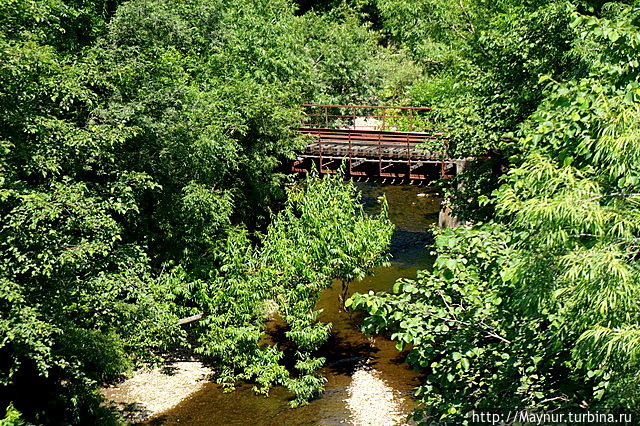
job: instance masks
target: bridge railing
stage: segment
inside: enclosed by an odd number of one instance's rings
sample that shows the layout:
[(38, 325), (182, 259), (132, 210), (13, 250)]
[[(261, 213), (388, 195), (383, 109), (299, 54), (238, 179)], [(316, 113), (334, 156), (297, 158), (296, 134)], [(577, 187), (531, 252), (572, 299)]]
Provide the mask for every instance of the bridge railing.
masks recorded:
[(357, 106), (314, 104), (303, 104), (305, 114), (300, 125), (301, 129), (343, 129), (400, 132), (416, 132), (440, 135), (442, 130), (432, 112), (431, 108), (419, 107), (377, 106)]

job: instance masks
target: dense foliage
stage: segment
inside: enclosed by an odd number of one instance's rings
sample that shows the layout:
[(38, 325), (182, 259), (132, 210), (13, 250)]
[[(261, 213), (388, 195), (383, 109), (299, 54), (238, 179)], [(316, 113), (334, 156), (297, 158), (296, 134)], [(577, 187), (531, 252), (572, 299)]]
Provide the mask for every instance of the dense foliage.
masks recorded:
[[(307, 181), (308, 196), (286, 197), (280, 167), (303, 143), (289, 128), (299, 120), (301, 101), (365, 102), (372, 98), (386, 69), (377, 65), (382, 54), (373, 32), (345, 11), (297, 16), (290, 1), (63, 1), (41, 0), (30, 2), (0, 1), (0, 281), (0, 406), (4, 409), (11, 400), (30, 422), (79, 421), (101, 415), (95, 392), (96, 385), (130, 369), (134, 362), (152, 359), (167, 348), (185, 344), (184, 333), (177, 325), (178, 318), (199, 308), (210, 314), (224, 313), (242, 278), (256, 274), (249, 264), (263, 271), (249, 285), (246, 303), (230, 318), (236, 328), (212, 321), (223, 317), (207, 316), (198, 349), (221, 367), (225, 379), (256, 377), (262, 384), (283, 383), (285, 376), (276, 364), (275, 351), (257, 347), (265, 298), (277, 299), (291, 328), (291, 338), (301, 349), (296, 380), (286, 378), (301, 402), (321, 389), (313, 372), (322, 362), (311, 357), (314, 345), (304, 341), (308, 329), (323, 335), (327, 327), (314, 324), (313, 298), (332, 276), (326, 266), (335, 264), (338, 277), (348, 279), (359, 276), (379, 259), (388, 233), (387, 221), (369, 223), (356, 211), (353, 191), (335, 181), (317, 186)], [(371, 245), (343, 246), (344, 240), (330, 241), (315, 228), (299, 230), (312, 222), (333, 227), (332, 233), (346, 238), (356, 232), (371, 232)], [(304, 237), (290, 232), (309, 232), (310, 252), (292, 252), (277, 239)], [(336, 203), (316, 205), (319, 215), (332, 214), (332, 220), (305, 216), (310, 198), (325, 196)], [(265, 282), (277, 275), (281, 283), (264, 293)], [(289, 270), (280, 277), (273, 270), (281, 260)], [(306, 303), (297, 303), (298, 288), (310, 297)], [(312, 267), (307, 276), (295, 276), (306, 264)], [(235, 353), (228, 350), (240, 342), (250, 342)], [(271, 362), (255, 375), (268, 355)], [(285, 203), (283, 214), (271, 218)], [(269, 367), (275, 375), (262, 376)]]
[[(309, 178), (286, 189), (291, 180), (279, 171), (305, 142), (290, 129), (301, 119), (301, 102), (348, 104), (389, 103), (434, 107), (449, 139), (450, 157), (478, 157), (446, 190), (453, 209), (468, 226), (438, 233), (434, 269), (397, 283), (393, 294), (355, 295), (347, 304), (367, 311), (366, 332), (388, 332), (401, 348), (410, 348), (409, 361), (425, 373), (416, 418), (429, 422), (468, 420), (472, 410), (500, 410), (636, 412), (640, 402), (639, 248), (640, 5), (637, 1), (469, 0), (328, 0), (320, 2), (280, 0), (66, 0), (0, 1), (0, 392), (0, 407), (9, 423), (87, 422), (107, 414), (99, 407), (96, 386), (186, 344), (216, 367), (219, 381), (231, 389), (237, 380), (251, 381), (259, 393), (281, 384), (291, 391), (296, 406), (321, 393), (323, 380), (315, 371), (325, 362), (317, 350), (327, 338), (331, 325), (317, 322), (316, 300), (333, 279), (349, 283), (383, 262), (391, 231), (385, 208), (379, 218), (363, 215), (355, 188), (336, 179)], [(264, 329), (267, 319), (284, 324), (286, 342), (270, 343)], [(180, 328), (178, 318), (202, 312), (201, 321)]]
[[(219, 266), (208, 279), (190, 284), (194, 288), (199, 309), (209, 315), (201, 323), (200, 352), (224, 361), (218, 381), (230, 386), (239, 379), (251, 380), (258, 384), (256, 390), (266, 393), (273, 384), (286, 385), (294, 395), (293, 405), (304, 403), (321, 392), (323, 379), (313, 373), (324, 364), (324, 359), (314, 354), (327, 339), (332, 325), (318, 322), (315, 307), (322, 290), (330, 286), (333, 280), (351, 281), (362, 278), (374, 268), (383, 263), (393, 228), (387, 218), (385, 205), (379, 218), (369, 217), (363, 212), (353, 185), (341, 183), (342, 176), (321, 179), (311, 177), (290, 190), (287, 202), (260, 238), (259, 248), (253, 249), (245, 231), (237, 231), (229, 235), (217, 250)], [(284, 354), (280, 347), (263, 345), (265, 315), (279, 317), (287, 326), (286, 337), (291, 343), (278, 342), (295, 355), (294, 370), (290, 372), (279, 362)]]
[[(441, 232), (434, 247), (438, 256), (432, 272), (422, 271), (417, 279), (398, 282), (394, 294), (358, 295), (348, 302), (369, 312), (365, 327), (369, 332), (388, 330), (400, 346), (411, 345), (409, 360), (426, 373), (426, 380), (417, 392), (423, 406), (415, 416), (426, 421), (470, 421), (472, 411), (508, 412), (518, 408), (539, 412), (573, 412), (638, 413), (640, 387), (638, 372), (639, 283), (638, 246), (640, 219), (638, 207), (639, 65), (640, 17), (638, 3), (578, 4), (563, 2), (536, 2), (485, 15), (478, 30), (477, 61), (487, 64), (484, 73), (492, 75), (494, 96), (480, 96), (492, 122), (476, 126), (480, 135), (488, 129), (497, 137), (510, 136), (503, 149), (511, 154), (511, 168), (492, 195), (493, 184), (464, 190), (465, 197), (475, 196), (495, 213), (481, 212), (485, 223), (476, 221), (463, 228)], [(459, 85), (464, 86), (478, 80), (462, 76)], [(494, 55), (503, 63), (484, 62)], [(536, 34), (544, 26), (545, 38)], [(475, 218), (471, 209), (466, 212), (468, 218)]]

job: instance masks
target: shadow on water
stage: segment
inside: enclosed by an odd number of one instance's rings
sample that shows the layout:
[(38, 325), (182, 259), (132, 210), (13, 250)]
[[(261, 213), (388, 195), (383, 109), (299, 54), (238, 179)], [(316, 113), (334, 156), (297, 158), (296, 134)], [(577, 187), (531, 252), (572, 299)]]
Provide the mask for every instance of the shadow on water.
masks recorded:
[[(321, 311), (320, 320), (332, 323), (332, 335), (319, 352), (328, 360), (319, 373), (327, 379), (324, 395), (305, 406), (293, 410), (289, 406), (290, 394), (283, 388), (272, 388), (268, 398), (254, 394), (249, 383), (240, 384), (233, 393), (224, 393), (218, 385), (210, 382), (172, 409), (151, 419), (147, 424), (214, 424), (303, 425), (364, 424), (388, 424), (401, 423), (414, 408), (413, 389), (418, 383), (418, 374), (404, 362), (405, 354), (397, 351), (393, 342), (381, 336), (365, 336), (359, 330), (362, 314), (344, 310), (340, 305), (341, 283), (335, 282), (332, 287), (323, 292), (317, 306)], [(390, 291), (395, 281), (400, 278), (414, 278), (417, 270), (429, 268), (432, 262), (426, 247), (433, 240), (428, 228), (436, 222), (441, 200), (427, 188), (422, 187), (357, 184), (363, 196), (364, 209), (373, 215), (380, 210), (380, 197), (383, 193), (388, 201), (390, 218), (396, 226), (390, 249), (392, 259), (388, 267), (378, 268), (374, 274), (349, 285), (348, 293), (375, 291)], [(277, 321), (269, 324), (269, 339), (281, 343), (284, 329)]]

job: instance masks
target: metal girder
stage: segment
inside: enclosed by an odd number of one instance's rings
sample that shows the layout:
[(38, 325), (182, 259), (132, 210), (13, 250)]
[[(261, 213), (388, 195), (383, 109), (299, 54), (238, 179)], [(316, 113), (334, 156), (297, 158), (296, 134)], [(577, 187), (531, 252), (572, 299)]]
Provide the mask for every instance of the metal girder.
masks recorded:
[(354, 168), (366, 162), (366, 160), (364, 159), (352, 159), (351, 162), (351, 167)]

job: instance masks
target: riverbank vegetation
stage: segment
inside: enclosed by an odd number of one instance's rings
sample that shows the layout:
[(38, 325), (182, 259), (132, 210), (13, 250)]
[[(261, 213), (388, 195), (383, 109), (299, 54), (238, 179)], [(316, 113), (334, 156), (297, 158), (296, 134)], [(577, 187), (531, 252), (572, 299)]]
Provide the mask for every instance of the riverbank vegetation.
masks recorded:
[[(425, 99), (438, 99), (437, 90), (450, 94), (442, 99), (443, 109), (459, 132), (454, 150), (465, 156), (487, 149), (499, 150), (509, 171), (497, 181), (478, 167), (459, 180), (464, 188), (451, 193), (457, 213), (470, 221), (468, 226), (439, 232), (434, 249), (438, 256), (432, 272), (422, 271), (416, 279), (397, 282), (394, 294), (356, 295), (349, 303), (368, 312), (365, 329), (370, 332), (389, 331), (400, 347), (411, 346), (409, 360), (427, 375), (417, 394), (422, 406), (415, 418), (429, 422), (470, 421), (471, 411), (508, 412), (515, 410), (538, 412), (565, 412), (638, 413), (640, 384), (638, 373), (639, 322), (638, 239), (639, 234), (638, 197), (640, 93), (639, 78), (640, 7), (636, 2), (533, 2), (461, 3), (458, 9), (436, 1), (419, 3), (437, 12), (419, 21), (427, 36), (412, 44), (411, 34), (393, 34), (409, 42), (420, 56), (441, 63), (432, 80), (428, 80), (414, 92)], [(400, 17), (411, 1), (386, 2)]]
[[(636, 2), (556, 1), (354, 0), (350, 1), (228, 0), (30, 1), (0, 0), (0, 405), (12, 423), (86, 422), (110, 416), (99, 405), (96, 386), (186, 344), (215, 367), (219, 381), (231, 388), (238, 379), (252, 381), (259, 393), (279, 384), (290, 389), (294, 406), (320, 394), (323, 380), (316, 372), (324, 361), (317, 351), (331, 329), (318, 321), (314, 302), (332, 279), (353, 281), (385, 261), (391, 227), (384, 208), (378, 218), (364, 215), (353, 187), (336, 179), (309, 178), (293, 186), (281, 169), (306, 142), (291, 129), (302, 118), (301, 103), (396, 104), (432, 107), (446, 127), (451, 157), (478, 157), (478, 161), (445, 187), (455, 214), (469, 225), (439, 233), (434, 247), (437, 257), (433, 271), (399, 282), (393, 294), (356, 295), (346, 304), (366, 311), (365, 331), (389, 333), (400, 348), (410, 347), (409, 361), (426, 374), (417, 396), (422, 406), (415, 417), (430, 422), (466, 420), (472, 410), (501, 410), (634, 412), (639, 405), (638, 240), (640, 231), (638, 174), (640, 5)], [(264, 343), (264, 321), (276, 315), (287, 324), (287, 350)], [(182, 328), (177, 319), (202, 312), (202, 320)]]

